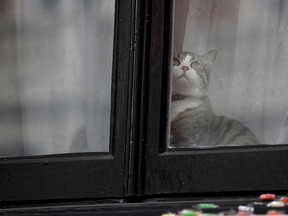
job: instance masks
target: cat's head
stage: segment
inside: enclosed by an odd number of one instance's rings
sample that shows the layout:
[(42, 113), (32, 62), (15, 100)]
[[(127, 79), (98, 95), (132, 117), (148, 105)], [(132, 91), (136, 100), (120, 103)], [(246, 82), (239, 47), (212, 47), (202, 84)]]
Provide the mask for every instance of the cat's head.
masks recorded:
[(178, 94), (187, 96), (198, 97), (202, 97), (207, 95), (208, 90), (209, 78), (211, 67), (216, 58), (217, 52), (216, 50), (211, 50), (203, 55), (199, 55), (188, 52), (182, 52), (175, 55), (173, 59), (172, 78), (172, 90), (173, 94)]

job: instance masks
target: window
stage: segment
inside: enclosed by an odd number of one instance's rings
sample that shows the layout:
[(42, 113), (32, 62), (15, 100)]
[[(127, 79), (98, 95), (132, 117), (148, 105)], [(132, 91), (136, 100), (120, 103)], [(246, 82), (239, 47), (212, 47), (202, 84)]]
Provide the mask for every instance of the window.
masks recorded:
[[(255, 126), (255, 134), (263, 134), (260, 144), (277, 144), (279, 133), (287, 107), (285, 97), (280, 98), (271, 90), (269, 98), (263, 95), (264, 91), (268, 92), (268, 87), (273, 89), (273, 82), (278, 82), (286, 86), (281, 77), (287, 74), (281, 71), (282, 65), (286, 65), (285, 60), (278, 64), (269, 58), (278, 52), (278, 58), (274, 57), (274, 61), (281, 59), (279, 46), (284, 43), (278, 43), (274, 41), (286, 36), (280, 32), (270, 33), (271, 38), (267, 38), (266, 33), (275, 25), (281, 29), (283, 25), (281, 19), (275, 24), (276, 14), (284, 12), (283, 7), (272, 1), (236, 1), (195, 1), (177, 1), (169, 2), (159, 1), (152, 3), (153, 13), (151, 25), (151, 48), (149, 62), (149, 74), (148, 109), (146, 157), (145, 168), (146, 183), (144, 189), (145, 194), (183, 194), (216, 193), (220, 194), (227, 193), (259, 193), (259, 191), (284, 190), (288, 187), (286, 179), (287, 165), (285, 161), (287, 154), (287, 145), (276, 145), (228, 146), (214, 149), (192, 148), (167, 148), (170, 136), (168, 128), (170, 123), (169, 118), (170, 91), (174, 91), (170, 81), (170, 63), (173, 65), (171, 48), (182, 50), (182, 46), (186, 49), (194, 48), (202, 54), (214, 48), (219, 50), (219, 63), (214, 62), (216, 69), (212, 71), (215, 81), (218, 69), (230, 70), (234, 69), (238, 71), (232, 78), (245, 93), (234, 92), (233, 98), (249, 98), (251, 106), (245, 103), (241, 109), (236, 106), (231, 112), (241, 113), (244, 108), (251, 108), (256, 117), (261, 114), (256, 112), (259, 103), (264, 103), (267, 108), (267, 112), (262, 114), (261, 118), (267, 118), (266, 122), (267, 128)], [(265, 71), (261, 70), (257, 73), (270, 73), (266, 76), (258, 74), (251, 68), (255, 69), (256, 59), (252, 60), (253, 54), (259, 61), (256, 67), (266, 65)], [(219, 92), (212, 92), (220, 97), (227, 91), (233, 91), (232, 84), (228, 83), (230, 87), (219, 88)], [(248, 79), (246, 84), (238, 67), (250, 68), (253, 74), (245, 73), (244, 77)], [(221, 79), (216, 80), (214, 88), (228, 82), (223, 74)], [(256, 19), (251, 4), (257, 8), (257, 13), (262, 14), (266, 20)], [(218, 105), (222, 115), (226, 113), (225, 103), (221, 109), (222, 102), (229, 99), (225, 96)], [(254, 47), (251, 52), (246, 50), (245, 42), (252, 43)], [(269, 101), (279, 100), (283, 104), (275, 106), (270, 106)], [(257, 93), (261, 91), (263, 97), (259, 99), (251, 99)], [(255, 81), (258, 85), (253, 87), (253, 79), (247, 77), (260, 75)], [(237, 35), (237, 27), (241, 34), (237, 38), (232, 35), (231, 27)], [(259, 79), (263, 81), (268, 77), (266, 88), (262, 86)], [(236, 43), (230, 43), (227, 37), (240, 40)], [(254, 44), (254, 34), (259, 34), (258, 40)], [(172, 37), (173, 33), (172, 29), (173, 23), (175, 31), (173, 44)], [(279, 125), (275, 128), (270, 128), (269, 124)], [(232, 23), (241, 19), (236, 27)], [(268, 137), (269, 131), (274, 133), (273, 137)], [(242, 30), (249, 27), (249, 23), (251, 32)], [(268, 10), (272, 10), (272, 18), (268, 14)], [(268, 119), (279, 120), (270, 123)], [(251, 122), (252, 126), (256, 120), (252, 118)], [(242, 13), (248, 13), (252, 16), (246, 16)], [(174, 4), (176, 11), (173, 18)], [(225, 21), (225, 14), (230, 17)], [(272, 62), (264, 64), (263, 60)], [(272, 19), (267, 24), (266, 19)], [(228, 61), (234, 61), (231, 66)], [(177, 13), (178, 6), (182, 6)], [(247, 125), (251, 118), (247, 118)], [(265, 49), (265, 54), (260, 50)], [(249, 56), (244, 56), (247, 51)], [(247, 84), (250, 89), (246, 90)], [(237, 67), (233, 64), (237, 62)], [(272, 110), (268, 112), (268, 107)], [(189, 28), (192, 24), (193, 29)], [(262, 59), (261, 55), (266, 57)], [(233, 51), (233, 55), (229, 52)], [(281, 113), (277, 112), (281, 109)], [(217, 22), (222, 17), (221, 21)], [(242, 57), (236, 60), (241, 55)]]
[[(131, 115), (128, 97), (133, 89), (129, 86), (130, 72), (130, 59), (133, 54), (134, 50), (130, 50), (133, 30), (131, 30), (134, 5), (128, 1), (122, 2), (116, 1), (62, 0), (10, 1), (1, 1), (1, 9), (6, 13), (1, 13), (1, 25), (5, 34), (1, 34), (1, 70), (1, 86), (6, 92), (1, 92), (1, 102), (4, 113), (1, 117), (6, 121), (1, 121), (2, 126), (9, 134), (1, 135), (1, 146), (0, 177), (1, 200), (8, 202), (18, 201), (81, 200), (94, 198), (123, 197), (125, 193), (126, 160), (130, 160), (126, 152), (130, 127), (127, 122)], [(88, 149), (71, 149), (67, 145), (77, 146), (88, 144)], [(73, 135), (80, 136), (73, 141)], [(11, 104), (4, 104), (7, 100)], [(23, 148), (29, 146), (28, 151)], [(98, 115), (92, 114), (99, 111)], [(101, 129), (97, 130), (100, 123)]]
[(113, 37), (115, 2), (62, 0), (55, 1), (37, 0), (39, 1), (7, 1), (1, 22), (5, 33), (2, 37), (2, 58), (1, 101), (5, 118), (2, 122), (1, 139), (1, 156), (40, 155), (79, 152), (108, 152), (109, 148), (112, 65)]
[[(286, 117), (288, 102), (285, 98), (287, 88), (285, 67), (287, 67), (285, 59), (287, 55), (285, 40), (286, 36), (285, 29), (287, 6), (280, 1), (228, 1), (224, 0), (212, 1), (189, 0), (181, 2), (175, 0), (174, 13), (174, 60), (172, 69), (172, 93), (174, 100), (171, 114), (173, 142), (176, 147), (210, 147), (238, 145), (283, 144), (287, 143), (287, 126)], [(185, 106), (194, 106), (194, 110), (183, 112), (176, 117), (177, 111)]]
[[(223, 196), (231, 193), (245, 195), (271, 191), (275, 192), (287, 190), (288, 184), (287, 180), (288, 166), (287, 156), (288, 150), (287, 145), (268, 145), (225, 147), (209, 149), (193, 148), (168, 148), (170, 136), (168, 128), (170, 124), (169, 113), (172, 85), (170, 85), (170, 67), (172, 63), (172, 48), (177, 46), (173, 36), (174, 6), (178, 1), (157, 0), (137, 1), (139, 0), (123, 1), (116, 0), (115, 7), (111, 82), (110, 127), (110, 145), (108, 150), (102, 150), (98, 152), (76, 152), (72, 153), (0, 158), (0, 199), (6, 202), (26, 201), (30, 205), (34, 202), (44, 204), (48, 202), (55, 203), (61, 201), (70, 204), (74, 201), (95, 201), (87, 212), (94, 208), (98, 208), (99, 215), (105, 211), (121, 211), (125, 215), (129, 209), (137, 208), (148, 212), (165, 208), (172, 203), (175, 208), (179, 206), (190, 205), (184, 197), (195, 197), (200, 194), (208, 197), (212, 195)], [(53, 8), (58, 1), (45, 1), (45, 5)], [(53, 210), (45, 208), (40, 210), (55, 213), (59, 209), (54, 206)], [(74, 206), (73, 210), (75, 214), (82, 211), (82, 207)], [(63, 213), (71, 206), (59, 207)], [(159, 202), (159, 197), (164, 198), (164, 202)], [(222, 0), (214, 0), (215, 4)], [(174, 202), (175, 198), (180, 202)], [(78, 202), (82, 204), (87, 202)]]

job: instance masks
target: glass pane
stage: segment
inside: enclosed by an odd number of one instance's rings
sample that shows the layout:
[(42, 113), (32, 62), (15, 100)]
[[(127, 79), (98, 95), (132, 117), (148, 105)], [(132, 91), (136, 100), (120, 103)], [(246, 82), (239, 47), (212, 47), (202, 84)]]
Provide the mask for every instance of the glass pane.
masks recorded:
[(109, 141), (112, 59), (114, 16), (114, 1), (99, 0), (1, 0), (0, 5), (0, 91), (1, 120), (0, 141), (0, 156), (38, 155), (77, 152), (98, 152), (109, 151)]
[(287, 117), (288, 105), (287, 95), (288, 87), (288, 75), (287, 71), (288, 65), (288, 1), (282, 0), (185, 0), (175, 1), (174, 10), (174, 23), (173, 60), (171, 66), (171, 96), (170, 135), (170, 147), (208, 147), (271, 144), (283, 144), (288, 143), (288, 121)]

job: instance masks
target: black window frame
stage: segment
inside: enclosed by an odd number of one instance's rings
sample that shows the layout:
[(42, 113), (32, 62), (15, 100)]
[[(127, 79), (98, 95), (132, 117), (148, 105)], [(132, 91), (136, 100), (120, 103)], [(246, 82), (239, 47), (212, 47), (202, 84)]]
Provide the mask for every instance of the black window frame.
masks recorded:
[(140, 203), (151, 197), (178, 197), (189, 196), (196, 197), (200, 194), (222, 196), (228, 194), (240, 194), (244, 196), (269, 191), (282, 193), (288, 190), (288, 149), (287, 145), (231, 148), (227, 147), (209, 150), (176, 149), (172, 150), (167, 150), (167, 126), (169, 122), (168, 116), (170, 79), (169, 70), (171, 53), (172, 29), (172, 14), (173, 0), (116, 0), (115, 15), (113, 62), (111, 128), (110, 153), (86, 153), (10, 158), (0, 158), (0, 199), (2, 203), (12, 203), (16, 201), (40, 203), (62, 201), (77, 201), (104, 200), (103, 203), (110, 202), (121, 202), (121, 199)]
[(169, 137), (167, 130), (167, 126), (169, 122), (167, 111), (169, 107), (170, 98), (169, 94), (170, 84), (169, 66), (170, 64), (171, 52), (173, 8), (173, 0), (158, 0), (150, 2), (151, 20), (149, 37), (150, 43), (149, 52), (147, 61), (149, 66), (147, 72), (147, 81), (149, 84), (149, 88), (146, 93), (147, 97), (147, 127), (145, 132), (147, 140), (145, 147), (146, 151), (145, 155), (146, 159), (145, 164), (145, 183), (143, 187), (143, 194), (150, 196), (185, 196), (193, 194), (196, 196), (202, 194), (210, 195), (239, 194), (243, 196), (252, 194), (259, 195), (260, 192), (287, 193), (288, 185), (288, 145), (267, 145), (235, 147), (227, 147), (212, 149), (167, 149), (167, 137)]
[(136, 53), (137, 47), (135, 49), (135, 17), (137, 13), (135, 0), (126, 0), (128, 1), (115, 0), (115, 13), (114, 36), (112, 74), (110, 137), (110, 152), (88, 153), (62, 154), (38, 156), (10, 157), (0, 159), (0, 197), (1, 203), (41, 202), (79, 200), (123, 198), (127, 193), (126, 189), (129, 182), (127, 179), (132, 177), (129, 171), (131, 129), (132, 109), (133, 100), (129, 100), (134, 91), (133, 80), (134, 66), (134, 53)]

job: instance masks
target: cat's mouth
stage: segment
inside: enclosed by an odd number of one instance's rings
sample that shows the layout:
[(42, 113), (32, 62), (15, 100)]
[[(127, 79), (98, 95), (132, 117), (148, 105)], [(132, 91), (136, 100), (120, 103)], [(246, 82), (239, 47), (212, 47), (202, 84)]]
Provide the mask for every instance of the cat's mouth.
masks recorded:
[(175, 81), (176, 81), (184, 77), (185, 78), (188, 80), (188, 78), (184, 75), (186, 74), (182, 75), (175, 79)]
[(184, 73), (183, 75), (180, 76), (173, 81), (178, 81), (178, 80), (183, 78), (187, 80), (189, 83), (189, 84), (193, 85), (192, 84), (187, 76), (186, 77)]

